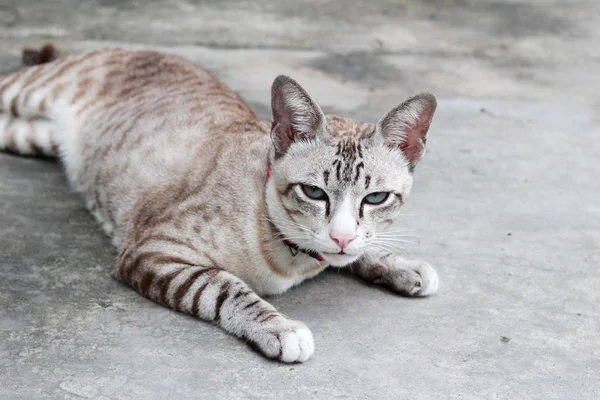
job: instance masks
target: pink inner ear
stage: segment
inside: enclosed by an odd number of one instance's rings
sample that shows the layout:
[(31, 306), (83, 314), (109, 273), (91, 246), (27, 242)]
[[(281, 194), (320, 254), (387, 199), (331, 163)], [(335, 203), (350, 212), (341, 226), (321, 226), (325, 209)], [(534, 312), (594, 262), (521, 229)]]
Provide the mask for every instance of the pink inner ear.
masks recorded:
[(279, 122), (273, 122), (272, 129), (272, 133), (278, 145), (280, 151), (286, 151), (291, 145), (294, 141), (294, 136), (291, 127), (290, 123), (284, 119)]
[(434, 95), (426, 93), (414, 97), (407, 100), (395, 109), (390, 112), (384, 119), (381, 126), (382, 132), (389, 145), (396, 146), (401, 150), (412, 168), (417, 164), (424, 154), (426, 142), (426, 137), (437, 103)]
[(430, 124), (430, 120), (429, 115), (423, 115), (429, 113), (422, 113), (410, 126), (406, 126), (403, 130), (405, 136), (403, 141), (399, 145), (400, 148), (409, 162), (412, 164), (416, 164), (422, 156), (425, 148), (427, 137), (426, 137)]

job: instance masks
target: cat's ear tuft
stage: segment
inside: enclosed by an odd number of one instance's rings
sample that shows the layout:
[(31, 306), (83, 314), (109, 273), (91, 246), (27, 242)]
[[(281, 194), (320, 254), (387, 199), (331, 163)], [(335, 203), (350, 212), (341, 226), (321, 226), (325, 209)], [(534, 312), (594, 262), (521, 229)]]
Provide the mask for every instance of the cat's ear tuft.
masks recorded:
[(387, 145), (391, 147), (399, 148), (403, 153), (409, 163), (409, 166), (412, 170), (418, 162), (424, 156), (427, 138), (427, 133), (437, 106), (437, 101), (435, 95), (431, 93), (422, 93), (408, 99), (381, 118), (377, 125), (377, 129), (383, 137)]
[(305, 90), (294, 80), (286, 76), (280, 75), (274, 81), (272, 87), (272, 99), (271, 97), (273, 120), (271, 136), (277, 155), (283, 155), (294, 142), (302, 140), (311, 140), (326, 130), (325, 124), (326, 124), (325, 116), (320, 108), (311, 98)]

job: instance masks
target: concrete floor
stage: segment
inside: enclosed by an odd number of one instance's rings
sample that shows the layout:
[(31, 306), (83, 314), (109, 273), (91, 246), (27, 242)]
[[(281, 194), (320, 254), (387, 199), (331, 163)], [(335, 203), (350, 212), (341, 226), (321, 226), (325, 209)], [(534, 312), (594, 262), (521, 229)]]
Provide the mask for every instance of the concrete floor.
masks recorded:
[(440, 106), (430, 134), (428, 154), (417, 169), (415, 189), (400, 225), (417, 230), (416, 244), (408, 248), (412, 256), (426, 259), (439, 269), (442, 285), (437, 296), (420, 300), (400, 298), (341, 273), (327, 273), (271, 301), (288, 316), (304, 321), (315, 335), (316, 353), (306, 365), (285, 365), (267, 361), (213, 326), (154, 305), (111, 278), (112, 249), (75, 194), (71, 193), (57, 163), (0, 154), (0, 399), (335, 399), (599, 399), (600, 393), (600, 104), (597, 95), (600, 88), (600, 3), (595, 0), (560, 1), (388, 0), (204, 1), (51, 0), (3, 0), (0, 5), (0, 72), (18, 67), (20, 48), (50, 39), (70, 50), (112, 45), (151, 47), (183, 54), (214, 71), (245, 96), (261, 117), (269, 118), (269, 86), (276, 73), (287, 73), (301, 82), (326, 111), (373, 122), (393, 105), (417, 91), (432, 90), (438, 94)]

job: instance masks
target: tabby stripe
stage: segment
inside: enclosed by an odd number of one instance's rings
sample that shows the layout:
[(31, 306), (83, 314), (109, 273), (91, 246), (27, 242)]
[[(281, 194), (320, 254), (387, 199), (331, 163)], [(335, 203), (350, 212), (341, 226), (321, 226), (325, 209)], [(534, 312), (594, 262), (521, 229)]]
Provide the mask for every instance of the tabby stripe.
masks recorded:
[(208, 286), (209, 282), (205, 282), (196, 292), (194, 295), (193, 302), (192, 311), (192, 315), (199, 316), (199, 300), (201, 295), (206, 288)]
[(139, 91), (143, 91), (144, 89), (144, 85), (132, 85), (130, 80), (130, 85), (124, 88), (118, 93), (117, 97), (121, 99), (125, 99), (129, 97), (126, 97), (130, 95), (133, 93), (139, 93)]
[(251, 291), (246, 291), (240, 290), (239, 293), (238, 291), (234, 297), (234, 299), (238, 299), (239, 297), (246, 296), (249, 294), (254, 293)]
[[(67, 71), (83, 60), (87, 58), (89, 54), (84, 53), (79, 56), (74, 58), (69, 61), (62, 64), (57, 64), (55, 69), (58, 69), (54, 73), (49, 75), (44, 78), (31, 88), (25, 93), (23, 98), (25, 103), (28, 103), (29, 98), (32, 94), (49, 85), (56, 79), (60, 77)], [(44, 68), (42, 67), (33, 67), (36, 68)]]
[[(137, 223), (136, 229), (140, 230), (156, 228), (158, 226), (166, 222), (169, 222), (175, 218), (181, 219), (189, 214), (204, 210), (206, 206), (201, 203), (193, 203), (180, 210), (176, 209), (167, 213), (163, 213), (168, 209), (161, 210), (162, 216), (157, 218), (155, 214), (150, 213), (142, 220)], [(187, 197), (193, 194), (198, 194), (207, 178), (212, 175), (217, 169), (213, 167), (216, 166), (217, 155), (221, 148), (221, 146), (215, 152), (212, 162), (213, 166), (207, 169), (207, 173), (201, 178), (197, 185), (193, 187), (182, 185), (180, 191), (176, 195), (173, 204), (179, 204)]]
[(69, 103), (73, 104), (74, 103), (81, 99), (85, 94), (89, 93), (90, 88), (89, 87), (93, 82), (94, 84), (94, 79), (90, 78), (86, 78), (77, 83), (77, 89), (71, 98), (69, 102)]
[[(134, 87), (130, 87), (127, 91), (123, 90), (119, 93), (115, 95), (115, 99), (109, 102), (97, 105), (104, 109), (108, 109), (114, 106), (120, 106), (115, 108), (111, 116), (105, 119), (109, 121), (117, 114), (122, 113), (129, 116), (132, 111), (141, 108), (156, 109), (154, 103), (150, 104), (145, 102), (149, 100), (155, 102), (157, 96), (155, 92), (149, 91), (146, 85), (147, 82)], [(177, 96), (185, 94), (189, 92), (190, 88), (188, 83), (189, 77), (185, 76), (187, 78), (169, 83), (174, 87), (178, 87), (169, 94), (173, 96)], [(108, 91), (105, 87), (109, 85), (107, 82), (100, 90), (97, 95), (90, 99), (79, 108), (76, 114), (78, 116), (85, 111), (92, 105), (98, 103), (98, 97)], [(127, 109), (120, 107), (123, 102), (125, 94), (126, 96), (127, 104), (134, 105), (133, 110)], [(167, 101), (173, 102), (170, 95)], [(165, 96), (166, 92), (161, 92), (161, 96)], [(180, 84), (184, 84), (182, 89)]]
[(78, 71), (77, 70), (76, 76), (76, 80), (80, 80), (86, 77), (89, 73), (94, 72), (99, 69), (101, 68), (103, 69), (111, 65), (112, 65), (116, 64), (114, 60), (112, 61), (106, 61), (102, 63), (98, 64), (93, 63), (93, 64), (85, 66)]
[(180, 239), (162, 234), (155, 234), (153, 235), (151, 234), (141, 239), (142, 240), (136, 243), (136, 249), (140, 249), (149, 242), (153, 241), (168, 242), (168, 243), (185, 247), (193, 251), (196, 251), (196, 248), (184, 241)]
[(170, 97), (158, 102), (154, 102), (151, 106), (146, 103), (142, 103), (129, 112), (126, 120), (130, 122), (128, 127), (121, 130), (121, 135), (116, 145), (115, 150), (117, 151), (121, 151), (126, 143), (132, 136), (127, 134), (133, 129), (139, 120), (139, 119), (155, 110), (161, 110), (163, 107), (172, 103), (172, 99)]
[(280, 193), (280, 197), (281, 195), (287, 197), (292, 189), (298, 184), (292, 183), (291, 183), (286, 186), (286, 188), (281, 192)]
[(49, 97), (51, 101), (55, 101), (59, 96), (63, 94), (63, 92), (67, 87), (71, 86), (71, 82), (63, 82), (65, 83), (60, 83), (54, 86), (52, 90), (48, 96)]
[(181, 311), (181, 302), (183, 298), (188, 292), (193, 284), (197, 281), (199, 277), (208, 273), (212, 273), (213, 276), (216, 271), (220, 271), (221, 269), (217, 267), (207, 267), (195, 272), (181, 285), (180, 285), (174, 295), (175, 304), (174, 308)]
[(215, 315), (214, 320), (216, 321), (220, 321), (220, 314), (223, 303), (228, 299), (230, 295), (229, 291), (230, 285), (231, 285), (229, 281), (225, 281), (221, 286), (219, 295), (218, 296), (216, 300), (215, 307)]
[(256, 321), (263, 315), (269, 313), (269, 310), (264, 310), (260, 311), (257, 315), (255, 315), (253, 319)]
[(31, 68), (31, 70), (27, 75), (23, 77), (22, 86), (23, 89), (35, 81), (43, 72), (47, 72), (47, 68), (44, 66), (37, 66), (39, 67)]
[(168, 305), (167, 297), (167, 293), (169, 288), (170, 283), (180, 274), (187, 268), (183, 267), (176, 270), (167, 274), (168, 275), (161, 276), (153, 286), (159, 289), (159, 293), (158, 302), (162, 304)]
[(357, 164), (356, 169), (356, 173), (355, 177), (353, 181), (353, 183), (355, 183), (357, 182), (359, 177), (360, 177), (360, 172), (361, 168), (364, 169), (364, 164), (365, 163), (361, 162)]
[[(0, 86), (0, 96), (4, 96), (4, 91), (17, 81), (17, 80), (23, 76), (25, 72), (32, 72), (27, 70), (23, 69), (16, 72), (9, 78), (4, 80), (2, 84)], [(1, 97), (0, 100), (2, 100)]]
[(259, 303), (260, 303), (260, 300), (257, 300), (253, 302), (246, 305), (243, 309), (244, 310), (245, 310), (254, 306)]
[[(32, 136), (28, 136), (26, 140), (27, 140), (27, 143), (30, 148), (32, 153), (37, 156), (42, 156), (46, 154), (46, 153), (43, 148), (42, 148), (36, 144), (34, 139)], [(31, 132), (29, 133), (33, 135), (33, 126), (32, 128), (30, 121), (29, 123)]]
[(123, 103), (123, 99), (116, 98), (109, 102), (100, 103), (97, 98), (91, 98), (86, 102), (82, 105), (78, 106), (77, 110), (75, 112), (75, 117), (80, 117), (83, 112), (87, 111), (89, 107), (95, 104), (99, 108), (103, 108), (104, 112), (104, 120), (108, 122), (108, 123), (112, 123), (114, 116), (119, 113), (124, 112), (127, 108), (127, 107), (116, 107), (110, 115), (105, 114), (111, 107), (119, 105), (119, 106)]
[[(106, 116), (106, 121), (114, 121), (109, 123), (105, 126), (103, 126), (98, 130), (102, 132), (99, 135), (99, 139), (103, 138), (107, 134), (114, 132), (120, 129), (124, 124), (128, 122), (128, 118), (123, 118), (119, 114), (124, 111), (117, 109), (110, 114)], [(96, 102), (96, 100), (93, 101)], [(117, 119), (117, 121), (114, 120)]]
[(196, 265), (180, 257), (168, 255), (163, 252), (157, 251), (150, 251), (139, 254), (130, 262), (122, 266), (125, 269), (121, 275), (124, 281), (131, 284), (131, 279), (134, 272), (139, 268), (142, 263), (149, 263), (154, 265), (167, 264), (179, 264), (191, 266), (195, 266)]
[(17, 104), (18, 96), (14, 96), (10, 103), (10, 114), (15, 118), (19, 118), (20, 116), (18, 110)]
[(148, 297), (148, 290), (153, 281), (156, 276), (156, 274), (154, 271), (150, 270), (145, 273), (143, 277), (139, 282), (137, 286), (137, 290), (142, 296), (147, 297)]
[(15, 142), (14, 133), (12, 133), (8, 132), (6, 138), (5, 137), (4, 151), (12, 153), (19, 153), (19, 151)]
[(282, 201), (281, 202), (281, 203), (283, 207), (290, 219), (294, 220), (293, 215), (300, 215), (304, 214), (300, 211), (298, 210), (293, 210), (288, 208), (284, 205)]
[(261, 323), (264, 323), (272, 319), (277, 317), (280, 314), (275, 311), (269, 314), (261, 320), (257, 322)]
[(129, 126), (121, 131), (121, 136), (115, 147), (115, 151), (119, 152), (122, 148), (125, 142), (128, 138), (128, 134), (135, 126), (141, 117), (150, 112), (144, 108), (134, 115), (131, 115), (128, 120), (130, 121)]

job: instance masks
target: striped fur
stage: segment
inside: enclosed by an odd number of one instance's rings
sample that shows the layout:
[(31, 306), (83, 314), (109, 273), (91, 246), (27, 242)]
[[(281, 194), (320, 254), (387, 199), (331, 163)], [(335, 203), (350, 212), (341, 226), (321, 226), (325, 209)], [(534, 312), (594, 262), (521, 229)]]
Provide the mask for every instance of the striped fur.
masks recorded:
[[(364, 247), (326, 254), (333, 241), (315, 250), (324, 253), (325, 261), (318, 261), (306, 254), (294, 255), (281, 239), (283, 233), (303, 245), (302, 232), (313, 231), (313, 236), (336, 223), (343, 207), (333, 193), (348, 199), (349, 193), (382, 184), (392, 172), (378, 167), (380, 158), (393, 166), (398, 177), (389, 182), (402, 200), (410, 192), (412, 162), (402, 148), (421, 149), (418, 143), (387, 144), (385, 126), (395, 123), (389, 118), (376, 126), (337, 117), (325, 117), (304, 91), (288, 78), (281, 77), (274, 83), (274, 124), (258, 120), (246, 103), (215, 76), (179, 57), (155, 52), (105, 49), (60, 57), (54, 48), (48, 45), (39, 50), (24, 51), (25, 68), (0, 80), (0, 150), (21, 155), (60, 157), (72, 186), (84, 196), (87, 207), (117, 248), (115, 276), (147, 298), (171, 308), (210, 321), (241, 338), (268, 357), (287, 362), (306, 361), (314, 351), (312, 334), (304, 324), (288, 319), (258, 295), (278, 294), (331, 266), (353, 265), (359, 275), (406, 295), (427, 295), (437, 290), (437, 274), (425, 263), (410, 263), (367, 246), (377, 224), (396, 215), (402, 201), (391, 200), (385, 211), (360, 208), (359, 224), (365, 225)], [(324, 179), (323, 185), (333, 194), (326, 207), (299, 198), (298, 185), (286, 171), (305, 169), (307, 157), (301, 154), (309, 142), (322, 160), (314, 179)], [(411, 129), (421, 132), (410, 123), (429, 124), (433, 112), (431, 98), (419, 97), (423, 109), (411, 106), (412, 120), (401, 120), (409, 141)], [(267, 166), (273, 164), (273, 179), (267, 179)], [(309, 138), (314, 131), (325, 137)], [(314, 251), (320, 244), (305, 244)], [(283, 90), (282, 102), (275, 101)], [(298, 222), (309, 217), (310, 223)]]

